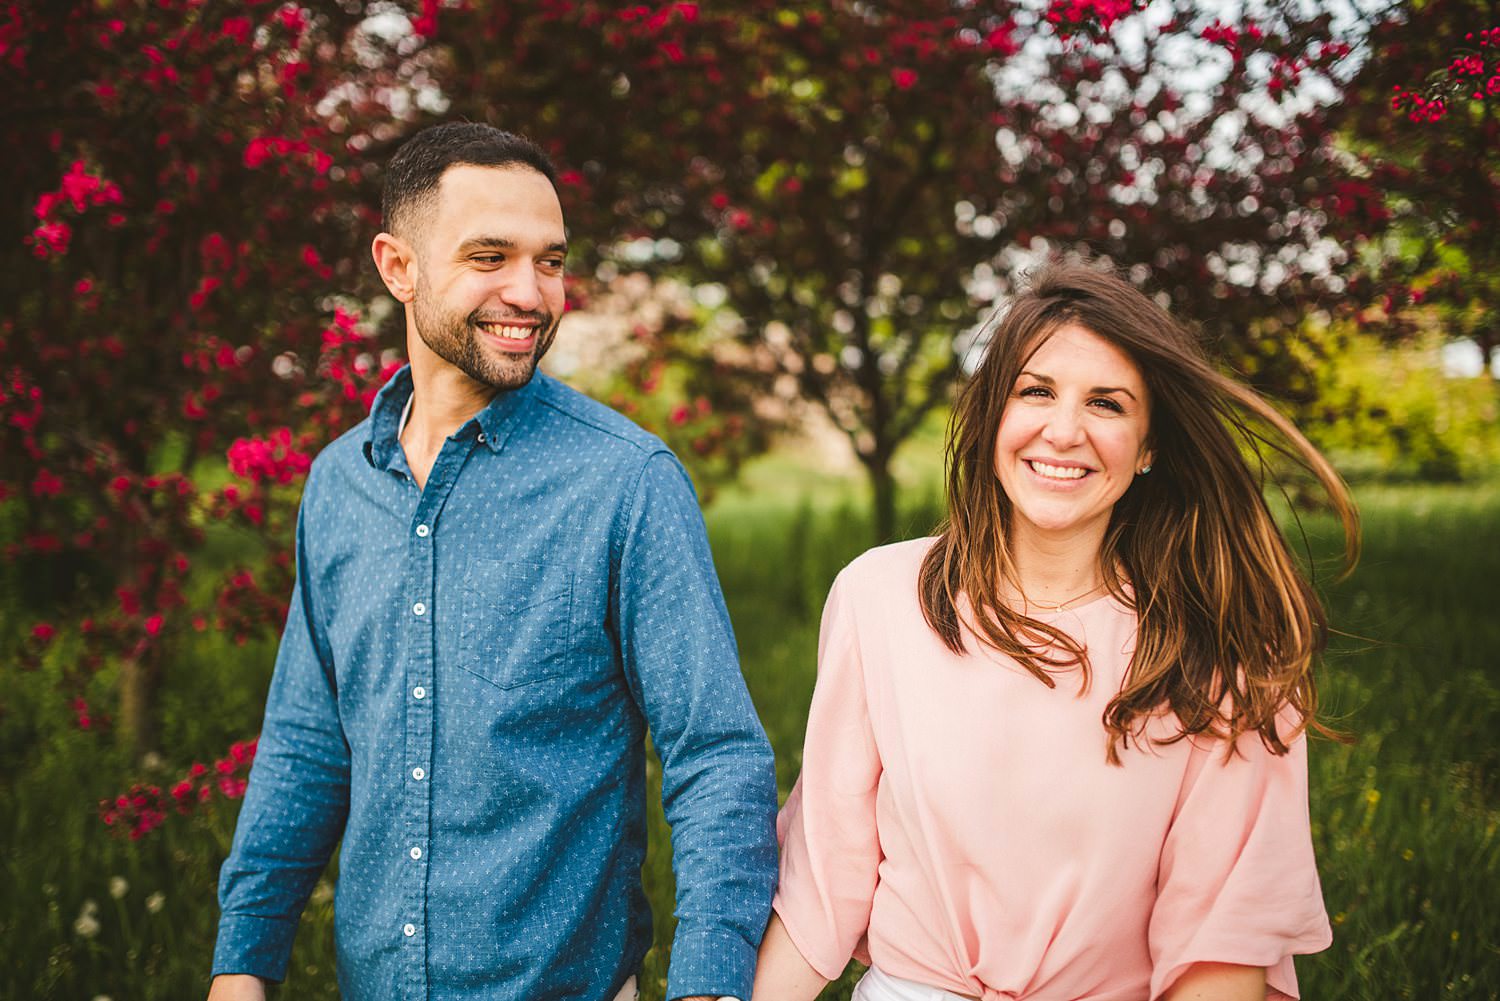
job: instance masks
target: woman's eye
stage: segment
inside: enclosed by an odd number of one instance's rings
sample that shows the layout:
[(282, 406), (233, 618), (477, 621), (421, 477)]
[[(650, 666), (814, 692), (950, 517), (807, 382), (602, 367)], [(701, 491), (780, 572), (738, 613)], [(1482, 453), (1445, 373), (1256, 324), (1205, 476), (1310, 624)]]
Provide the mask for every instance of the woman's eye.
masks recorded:
[(1017, 395), (1024, 398), (1043, 398), (1050, 395), (1048, 390), (1044, 387), (1038, 386), (1029, 386), (1018, 391)]
[(1115, 400), (1111, 398), (1096, 398), (1090, 403), (1115, 413), (1124, 413), (1123, 407)]

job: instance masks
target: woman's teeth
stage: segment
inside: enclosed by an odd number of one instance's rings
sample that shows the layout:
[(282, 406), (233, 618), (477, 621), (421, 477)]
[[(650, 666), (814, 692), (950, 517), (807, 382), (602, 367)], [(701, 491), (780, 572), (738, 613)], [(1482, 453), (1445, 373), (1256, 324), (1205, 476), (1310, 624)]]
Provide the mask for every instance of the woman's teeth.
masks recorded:
[(1033, 460), (1028, 460), (1028, 465), (1036, 472), (1046, 477), (1060, 479), (1077, 479), (1083, 477), (1089, 471), (1084, 467), (1067, 467), (1055, 466)]

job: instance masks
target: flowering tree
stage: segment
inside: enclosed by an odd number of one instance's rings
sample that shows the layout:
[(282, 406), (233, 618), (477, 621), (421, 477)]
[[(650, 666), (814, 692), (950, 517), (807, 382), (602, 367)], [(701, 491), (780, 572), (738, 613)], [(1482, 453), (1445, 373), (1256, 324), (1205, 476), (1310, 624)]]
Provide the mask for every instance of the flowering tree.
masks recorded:
[[(185, 0), (135, 7), (34, 5), (0, 2), (0, 77), (10, 101), (0, 123), (11, 148), (36, 152), (9, 165), (14, 197), (0, 213), (11, 247), (23, 249), (0, 314), (0, 503), (11, 587), (29, 600), (22, 664), (66, 642), (79, 726), (119, 724), (140, 751), (153, 745), (153, 698), (174, 634), (212, 626), (245, 638), (278, 622), (287, 590), (289, 518), (310, 455), (333, 432), (353, 423), (390, 365), (360, 314), (379, 165), (406, 134), (435, 117), (467, 116), (530, 133), (554, 150), (573, 236), (577, 299), (624, 271), (680, 276), (705, 295), (635, 329), (643, 349), (614, 402), (652, 423), (705, 468), (760, 444), (745, 409), (753, 396), (811, 401), (845, 429), (873, 484), (879, 534), (893, 529), (895, 450), (960, 380), (973, 326), (1035, 249), (1084, 246), (1128, 264), (1256, 366), (1266, 385), (1295, 388), (1296, 373), (1260, 347), (1326, 290), (1315, 262), (1333, 233), (1371, 231), (1387, 211), (1371, 181), (1347, 174), (1326, 139), (1322, 108), (1302, 96), (1348, 53), (1324, 19), (1218, 23), (1183, 8), (1170, 20), (1120, 0), (1057, 0), (1046, 7), (908, 0), (874, 6), (834, 0), (788, 8), (762, 0), (731, 12), (685, 3), (407, 4), (254, 3), (232, 8)], [(193, 569), (208, 529), (245, 528), (256, 553), (212, 584)], [(121, 665), (119, 717), (82, 702), (85, 678), (105, 662)], [(1216, 67), (1198, 105), (1177, 90), (1180, 61)], [(703, 315), (722, 301), (730, 320), (705, 332)]]
[[(1349, 46), (1333, 36), (1329, 18), (1270, 12), (1260, 21), (1218, 22), (1183, 5), (1174, 14), (1140, 14), (1128, 0), (1057, 0), (1049, 5), (902, 0), (875, 5), (835, 0), (788, 7), (765, 0), (729, 10), (682, 2), (630, 5), (558, 1), (524, 13), (509, 4), (475, 4), (439, 15), (427, 65), (456, 113), (538, 133), (567, 165), (574, 227), (599, 238), (590, 253), (607, 266), (674, 274), (719, 288), (738, 321), (728, 349), (704, 353), (722, 371), (727, 359), (773, 392), (821, 406), (848, 435), (874, 489), (877, 534), (886, 538), (894, 527), (895, 486), (890, 464), (897, 448), (962, 378), (968, 333), (1035, 249), (1087, 248), (1115, 259), (1169, 293), (1177, 307), (1246, 359), (1266, 386), (1297, 392), (1300, 373), (1261, 346), (1295, 324), (1310, 301), (1337, 292), (1335, 235), (1379, 225), (1382, 199), (1368, 181), (1346, 175), (1311, 93), (1320, 82), (1328, 93)], [(1192, 75), (1202, 87), (1197, 99), (1183, 94), (1179, 79)], [(1111, 41), (1129, 24), (1130, 45)]]
[[(7, 95), (0, 140), (27, 155), (7, 158), (8, 191), (0, 221), (15, 264), (0, 277), (0, 508), (10, 589), (31, 611), (20, 662), (33, 665), (52, 643), (70, 642), (68, 676), (79, 726), (95, 729), (116, 723), (139, 752), (154, 746), (155, 694), (173, 635), (213, 625), (241, 638), (279, 621), (290, 584), (285, 546), (298, 481), (317, 442), (355, 418), (382, 369), (364, 329), (329, 296), (354, 285), (365, 232), (373, 228), (370, 183), (357, 151), (381, 140), (365, 123), (385, 117), (376, 97), (357, 90), (360, 75), (394, 55), (355, 31), (363, 13), (343, 3), (212, 5), (196, 0), (164, 0), (149, 5), (0, 3), (0, 82)], [(244, 528), (264, 558), (231, 568), (217, 585), (192, 575), (196, 556), (212, 524)], [(82, 700), (86, 677), (105, 663), (120, 665), (120, 708), (96, 710)], [(189, 589), (211, 603), (189, 608)]]
[(1489, 362), (1500, 343), (1500, 15), (1493, 5), (1455, 0), (1435, 0), (1418, 8), (1397, 7), (1371, 29), (1371, 44), (1381, 58), (1368, 60), (1349, 89), (1350, 98), (1330, 121), (1347, 135), (1364, 171), (1383, 194), (1382, 205), (1390, 214), (1388, 240), (1372, 248), (1372, 294), (1397, 335), (1410, 327), (1403, 319), (1434, 308), (1451, 337), (1473, 339)]

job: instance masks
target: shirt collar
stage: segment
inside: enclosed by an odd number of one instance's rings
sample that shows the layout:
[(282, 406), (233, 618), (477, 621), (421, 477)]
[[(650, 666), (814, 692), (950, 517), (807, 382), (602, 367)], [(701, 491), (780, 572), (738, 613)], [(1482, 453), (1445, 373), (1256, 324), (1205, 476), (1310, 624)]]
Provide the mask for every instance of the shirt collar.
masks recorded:
[[(390, 471), (400, 450), (399, 437), (405, 412), (414, 392), (410, 365), (400, 369), (377, 394), (372, 404), (363, 450), (367, 461), (377, 469)], [(498, 453), (517, 422), (513, 419), (520, 415), (548, 377), (538, 371), (527, 384), (516, 389), (498, 393), (486, 407), (462, 426), (453, 436), (458, 439), (479, 439), (493, 453)]]

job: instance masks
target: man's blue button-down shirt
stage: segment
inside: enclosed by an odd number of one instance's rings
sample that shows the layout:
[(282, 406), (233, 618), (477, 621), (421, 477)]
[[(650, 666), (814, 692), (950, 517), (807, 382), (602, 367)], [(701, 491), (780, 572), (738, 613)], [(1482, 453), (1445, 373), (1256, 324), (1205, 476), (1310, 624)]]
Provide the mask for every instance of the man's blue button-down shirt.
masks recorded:
[(604, 407), (539, 374), (524, 388), (502, 394), (446, 441), (422, 490), (417, 488), (398, 441), (398, 425), (413, 384), (405, 369), (378, 396), (369, 418), (323, 451), (307, 479), (297, 533), (297, 582), (267, 704), (263, 733), (232, 850), (220, 876), (222, 916), (213, 970), (283, 978), (301, 909), (342, 835), (335, 908), (340, 989), (348, 1001), (607, 1000), (638, 966), (651, 941), (651, 918), (640, 880), (646, 837), (643, 739), (648, 726), (663, 763), (663, 801), (670, 824), (679, 898), (667, 996), (750, 994), (756, 948), (767, 919), (776, 874), (774, 758), (738, 671), (736, 651), (692, 488), (681, 466), (660, 441)]

